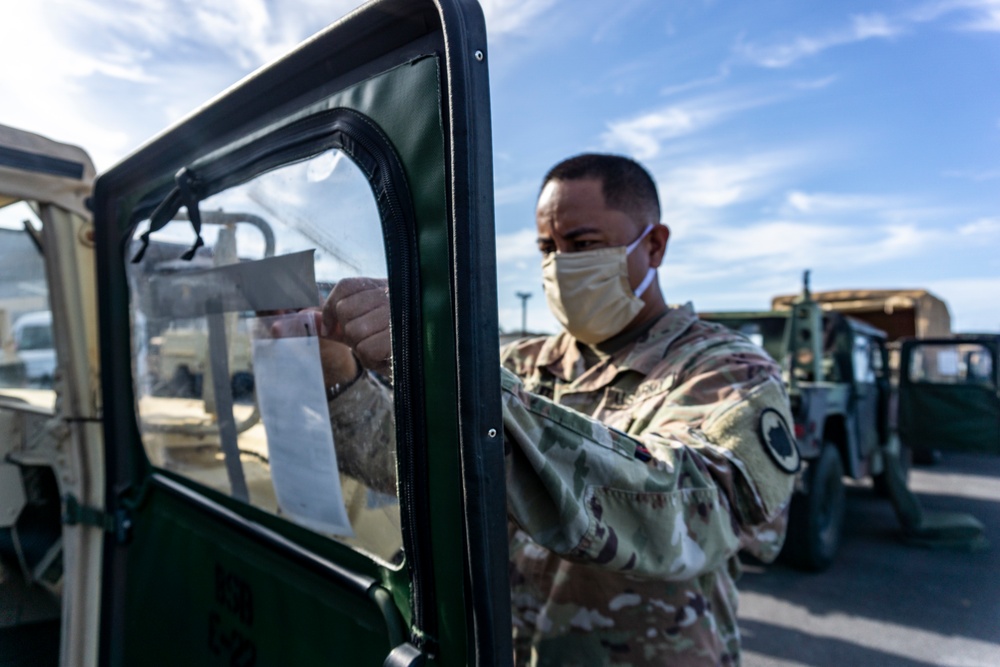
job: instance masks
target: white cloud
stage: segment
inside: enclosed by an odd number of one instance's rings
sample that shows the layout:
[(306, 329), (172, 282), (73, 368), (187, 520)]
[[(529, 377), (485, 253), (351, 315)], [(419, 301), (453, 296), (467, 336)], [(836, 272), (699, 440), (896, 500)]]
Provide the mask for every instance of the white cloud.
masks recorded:
[(1000, 218), (980, 218), (959, 228), (959, 234), (966, 236), (995, 235), (1000, 233)]
[(795, 152), (772, 152), (754, 154), (737, 158), (717, 158), (689, 164), (657, 173), (657, 179), (660, 184), (661, 201), (665, 210), (673, 214), (694, 209), (717, 209), (764, 197), (787, 177), (793, 169), (801, 166), (803, 159)]
[(785, 196), (785, 200), (779, 209), (782, 215), (795, 219), (824, 222), (833, 222), (858, 225), (867, 221), (872, 224), (903, 228), (913, 226), (942, 228), (962, 213), (958, 209), (923, 203), (918, 199), (903, 196), (842, 193), (809, 193), (801, 191), (791, 191)]
[(892, 208), (898, 208), (902, 204), (899, 200), (889, 197), (879, 196), (844, 194), (816, 193), (811, 194), (799, 191), (793, 191), (787, 194), (786, 202), (788, 210), (802, 214), (823, 214), (847, 212), (859, 212), (882, 211)]
[(945, 171), (944, 175), (948, 177), (967, 179), (976, 182), (982, 182), (1000, 179), (1000, 170), (988, 170), (982, 171), (962, 170)]
[[(772, 201), (777, 194), (776, 184), (802, 170), (791, 155), (764, 161), (757, 155), (758, 163), (769, 163), (769, 169), (753, 168), (750, 161), (738, 169), (728, 168), (734, 180), (732, 201), (703, 201), (691, 195), (698, 189), (686, 183), (672, 202), (683, 221), (680, 234), (675, 234), (664, 270), (668, 284), (707, 303), (702, 308), (765, 307), (762, 303), (740, 306), (739, 299), (790, 291), (805, 267), (836, 280), (878, 272), (895, 262), (920, 270), (921, 262), (944, 252), (961, 252), (968, 244), (968, 235), (1000, 232), (1000, 219), (980, 219), (959, 229), (958, 235), (946, 224), (956, 216), (955, 211), (926, 206), (899, 196), (843, 193), (812, 193), (796, 190), (784, 193), (778, 206), (761, 206), (761, 211), (775, 210), (779, 217), (765, 216), (735, 224), (732, 213), (714, 210), (704, 204)], [(715, 193), (720, 197), (728, 191), (723, 187)], [(739, 178), (749, 179), (744, 186)], [(742, 208), (740, 218), (749, 209)]]
[(522, 202), (534, 199), (538, 192), (540, 185), (538, 178), (533, 180), (527, 180), (504, 186), (494, 188), (494, 200), (496, 206)]
[(795, 275), (805, 267), (827, 274), (840, 274), (916, 255), (945, 241), (947, 236), (938, 230), (920, 228), (916, 225), (872, 225), (863, 229), (847, 224), (804, 222), (788, 220), (774, 220), (739, 226), (717, 225), (705, 226), (684, 243), (679, 260), (668, 262), (672, 275), (678, 276), (677, 283), (692, 285), (709, 281), (727, 281), (737, 284), (761, 276)]
[[(99, 168), (105, 168), (150, 136), (259, 67), (287, 52), (300, 42), (361, 5), (363, 0), (296, 0), (290, 4), (271, 0), (39, 0), (32, 2), (18, 2), (4, 8), (5, 35), (0, 42), (0, 98), (6, 102), (0, 112), (0, 121), (81, 145), (90, 152)], [(524, 32), (559, 0), (484, 0), (483, 5), (491, 38)]]
[(541, 256), (537, 244), (538, 231), (533, 228), (525, 228), (512, 233), (497, 235), (496, 242), (497, 260), (500, 264), (522, 260), (533, 260), (540, 261)]
[(797, 82), (793, 86), (801, 90), (820, 90), (828, 87), (838, 80), (838, 75), (832, 75), (822, 78)]
[(1000, 7), (994, 7), (984, 12), (976, 18), (970, 20), (962, 25), (961, 29), (972, 31), (1000, 32)]
[(726, 80), (730, 74), (730, 69), (728, 64), (724, 64), (719, 67), (718, 73), (712, 76), (667, 86), (661, 89), (660, 94), (665, 97), (670, 96), (691, 90), (713, 86)]
[[(294, 4), (278, 5), (268, 0), (41, 0), (30, 3), (15, 3), (5, 10), (6, 37), (0, 41), (0, 55), (6, 67), (0, 68), (0, 98), (7, 102), (0, 111), (0, 121), (84, 146), (102, 170), (143, 141), (242, 78), (362, 4), (362, 0), (295, 0)], [(492, 3), (500, 11), (501, 32), (514, 29), (550, 3), (535, 3), (508, 11), (506, 3)]]
[(831, 48), (874, 39), (892, 39), (903, 34), (916, 24), (937, 20), (947, 15), (960, 14), (960, 19), (956, 26), (957, 30), (1000, 32), (1000, 0), (940, 0), (926, 3), (912, 10), (891, 16), (879, 13), (856, 15), (851, 17), (848, 26), (813, 36), (799, 36), (788, 42), (765, 44), (739, 41), (735, 49), (738, 55), (751, 63), (768, 68), (785, 68), (804, 58), (817, 55)]
[[(208, 52), (223, 56), (243, 70), (253, 69), (275, 58), (323, 27), (362, 4), (359, 0), (296, 0), (294, 11), (272, 11), (271, 3), (261, 0), (180, 0), (114, 0), (110, 2), (49, 0), (49, 3), (65, 3), (64, 32), (68, 23), (85, 22), (94, 44), (100, 40), (120, 47), (150, 49), (166, 57), (171, 53), (182, 57), (185, 51), (204, 54)], [(75, 42), (80, 43), (86, 36), (76, 36)]]
[(905, 26), (881, 14), (853, 15), (848, 27), (817, 36), (800, 36), (789, 42), (776, 44), (764, 45), (743, 42), (736, 46), (737, 53), (750, 62), (768, 68), (781, 68), (786, 67), (803, 58), (815, 55), (833, 47), (873, 39), (885, 39), (894, 37), (903, 32)]
[(852, 17), (851, 24), (850, 36), (853, 41), (860, 41), (872, 38), (888, 38), (896, 35), (903, 31), (902, 27), (893, 23), (890, 19), (880, 14), (871, 14), (869, 15), (857, 15)]
[(609, 124), (604, 140), (609, 147), (622, 147), (640, 159), (647, 159), (658, 155), (662, 141), (688, 134), (714, 120), (710, 112), (705, 113), (679, 107), (670, 107), (646, 114), (629, 120)]
[(1000, 332), (1000, 314), (997, 310), (995, 294), (1000, 294), (1000, 278), (992, 277), (962, 277), (928, 281), (926, 287), (947, 302), (952, 315), (952, 330), (958, 332)]
[(4, 102), (0, 115), (1, 122), (44, 134), (58, 140), (81, 145), (92, 153), (100, 166), (94, 146), (98, 146), (104, 154), (122, 155), (130, 144), (127, 132), (109, 127), (104, 123), (87, 119), (80, 111), (92, 94), (82, 82), (96, 73), (132, 81), (149, 79), (136, 65), (124, 65), (121, 58), (113, 53), (108, 60), (97, 55), (76, 50), (52, 30), (53, 18), (44, 4), (40, 3), (16, 3), (4, 9), (5, 32), (0, 47), (0, 97)]
[(732, 93), (700, 97), (670, 105), (628, 119), (609, 122), (602, 136), (602, 142), (609, 149), (622, 150), (641, 160), (646, 160), (658, 156), (664, 142), (698, 132), (740, 112), (774, 102), (777, 98), (760, 95)]
[(953, 13), (961, 13), (962, 17), (956, 26), (958, 30), (1000, 32), (1000, 0), (937, 0), (923, 5), (910, 12), (909, 18), (914, 21), (931, 21)]
[(550, 8), (556, 4), (557, 0), (480, 0), (487, 26), (488, 34), (492, 38), (515, 34), (521, 32)]

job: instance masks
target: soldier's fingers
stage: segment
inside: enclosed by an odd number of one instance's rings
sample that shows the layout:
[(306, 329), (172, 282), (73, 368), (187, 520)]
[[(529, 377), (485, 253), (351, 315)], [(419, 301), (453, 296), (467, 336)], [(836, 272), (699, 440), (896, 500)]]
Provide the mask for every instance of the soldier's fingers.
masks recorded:
[(384, 283), (374, 285), (341, 297), (338, 293), (337, 310), (337, 318), (344, 323), (363, 316), (372, 311), (381, 308), (388, 308), (388, 294), (387, 287)]
[(355, 351), (364, 366), (384, 375), (388, 375), (391, 370), (391, 339), (388, 328), (385, 328), (359, 342), (355, 347)]
[(324, 335), (339, 341), (349, 342), (345, 334), (345, 326), (351, 321), (362, 316), (388, 302), (387, 281), (383, 279), (363, 278), (346, 278), (338, 282), (324, 303), (323, 312)]
[(343, 335), (344, 340), (354, 348), (370, 338), (380, 336), (389, 337), (389, 314), (388, 303), (371, 310), (360, 316), (347, 320), (342, 319)]
[(326, 337), (342, 342), (342, 332), (336, 310), (336, 300), (333, 290), (324, 302), (322, 309), (322, 325), (321, 334)]
[(331, 296), (336, 301), (342, 301), (360, 292), (386, 287), (387, 283), (386, 279), (381, 279), (365, 277), (350, 277), (339, 280), (331, 291)]

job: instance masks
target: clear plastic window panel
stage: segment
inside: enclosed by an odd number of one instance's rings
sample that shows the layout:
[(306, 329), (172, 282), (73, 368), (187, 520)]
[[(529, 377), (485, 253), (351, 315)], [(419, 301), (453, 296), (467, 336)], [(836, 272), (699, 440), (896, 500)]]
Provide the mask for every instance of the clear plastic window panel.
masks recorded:
[(993, 388), (997, 387), (991, 350), (984, 346), (972, 342), (952, 345), (922, 345), (914, 348), (910, 358), (909, 376), (911, 381), (939, 384), (960, 385), (976, 385)]
[(865, 383), (871, 383), (875, 381), (874, 372), (871, 364), (872, 352), (872, 344), (869, 338), (865, 336), (855, 336), (853, 356), (855, 379), (856, 382)]
[[(402, 546), (396, 490), (391, 357), (367, 369), (332, 330), (343, 325), (323, 307), (344, 295), (374, 290), (388, 311), (387, 271), (381, 222), (373, 194), (363, 174), (345, 153), (330, 150), (313, 158), (279, 168), (200, 202), (204, 244), (189, 262), (181, 258), (196, 239), (184, 208), (167, 226), (155, 233), (141, 262), (128, 264), (132, 308), (134, 373), (138, 419), (145, 449), (152, 463), (350, 545), (386, 563), (399, 563)], [(148, 220), (135, 232), (133, 247), (148, 226)]]
[(22, 201), (0, 208), (0, 389), (20, 389), (33, 390), (20, 396), (34, 403), (50, 407), (54, 400), (53, 388), (57, 365), (45, 265), (39, 241), (42, 224), (32, 205)]

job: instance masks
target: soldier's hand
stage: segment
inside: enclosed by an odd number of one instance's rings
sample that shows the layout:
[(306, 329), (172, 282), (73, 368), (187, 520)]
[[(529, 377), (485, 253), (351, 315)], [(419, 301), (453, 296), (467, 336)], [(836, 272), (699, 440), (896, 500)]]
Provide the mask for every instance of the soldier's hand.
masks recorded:
[(323, 330), (323, 320), (322, 311), (317, 307), (303, 310), (283, 313), (283, 317), (276, 318), (270, 326), (271, 335), (275, 338), (307, 336), (320, 334), (319, 346), (324, 382), (329, 386), (348, 383), (358, 376), (359, 368), (350, 347), (321, 335)]
[(323, 333), (330, 340), (348, 346), (365, 367), (385, 375), (391, 373), (391, 340), (389, 326), (389, 300), (387, 279), (360, 278), (345, 278), (338, 282), (326, 300), (322, 310)]

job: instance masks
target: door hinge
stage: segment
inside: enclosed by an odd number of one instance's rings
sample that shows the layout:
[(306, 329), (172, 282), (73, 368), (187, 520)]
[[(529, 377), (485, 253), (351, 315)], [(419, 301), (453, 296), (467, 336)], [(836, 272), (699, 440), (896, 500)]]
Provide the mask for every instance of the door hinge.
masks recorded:
[(113, 513), (108, 513), (100, 509), (81, 504), (72, 494), (66, 494), (63, 499), (63, 513), (62, 522), (66, 525), (82, 525), (96, 527), (106, 532), (114, 534), (118, 542), (123, 544), (128, 541), (132, 524), (128, 511), (123, 509), (117, 510)]

